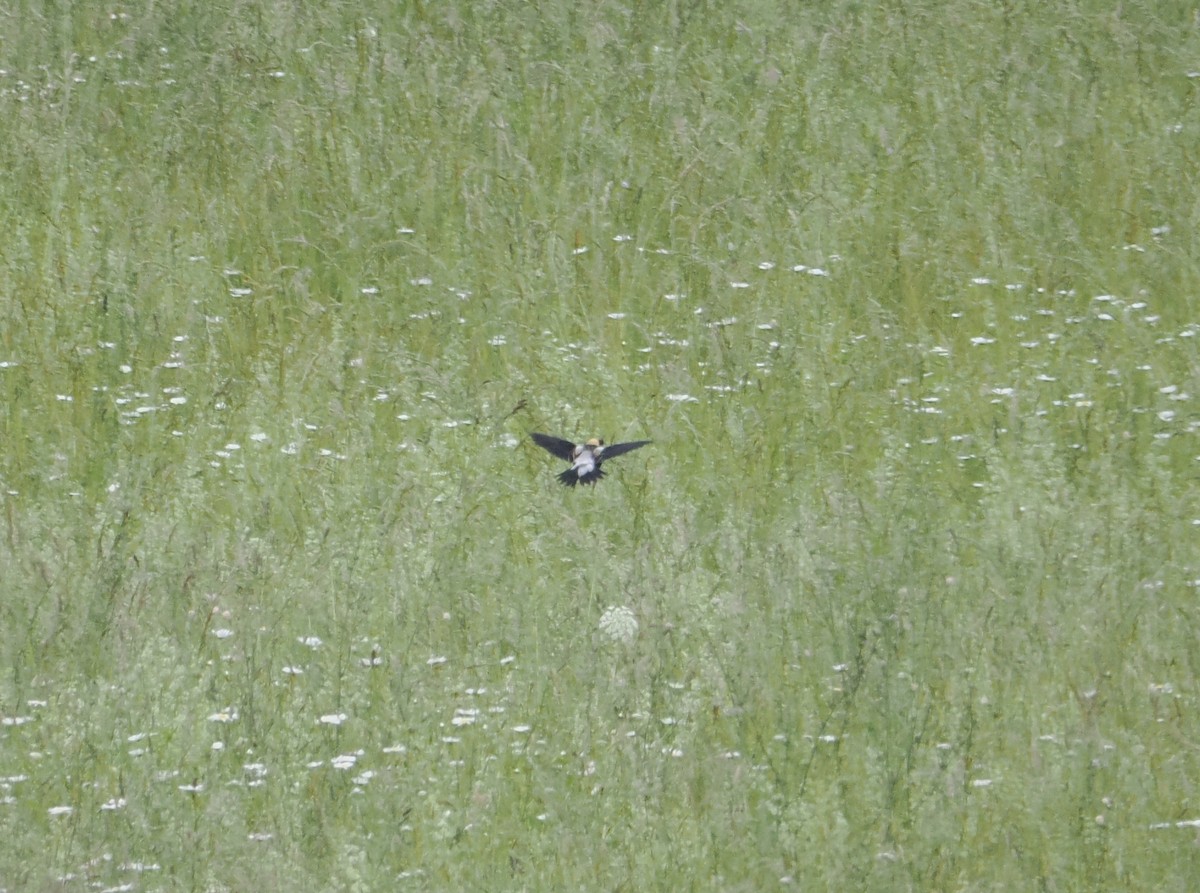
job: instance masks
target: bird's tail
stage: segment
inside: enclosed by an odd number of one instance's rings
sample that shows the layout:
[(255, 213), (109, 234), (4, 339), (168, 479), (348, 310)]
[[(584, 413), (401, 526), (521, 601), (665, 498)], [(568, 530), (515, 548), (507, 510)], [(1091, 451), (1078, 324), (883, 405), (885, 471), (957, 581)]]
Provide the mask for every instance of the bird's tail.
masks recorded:
[(568, 469), (557, 476), (559, 481), (563, 484), (569, 487), (574, 487), (578, 484), (593, 484), (600, 479), (607, 475), (601, 468), (597, 467), (590, 472), (582, 477), (578, 475), (575, 468)]

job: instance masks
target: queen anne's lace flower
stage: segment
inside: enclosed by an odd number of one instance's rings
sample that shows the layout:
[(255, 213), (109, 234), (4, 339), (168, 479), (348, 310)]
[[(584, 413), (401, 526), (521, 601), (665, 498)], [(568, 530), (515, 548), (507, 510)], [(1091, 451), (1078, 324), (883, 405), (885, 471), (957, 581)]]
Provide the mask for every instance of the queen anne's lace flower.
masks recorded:
[(609, 606), (601, 617), (599, 623), (600, 630), (615, 641), (627, 644), (633, 641), (637, 634), (639, 625), (634, 613), (628, 606)]

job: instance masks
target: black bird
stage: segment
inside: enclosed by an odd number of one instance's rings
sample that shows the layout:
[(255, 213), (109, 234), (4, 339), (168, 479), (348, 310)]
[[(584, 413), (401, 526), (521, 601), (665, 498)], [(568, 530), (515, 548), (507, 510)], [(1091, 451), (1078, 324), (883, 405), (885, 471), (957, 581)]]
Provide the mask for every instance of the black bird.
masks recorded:
[(593, 484), (606, 475), (601, 467), (602, 462), (641, 447), (652, 441), (646, 440), (622, 443), (606, 446), (602, 439), (593, 438), (582, 444), (540, 433), (531, 433), (531, 437), (534, 442), (552, 454), (572, 464), (571, 468), (558, 475), (558, 480), (566, 486), (573, 487), (577, 484)]

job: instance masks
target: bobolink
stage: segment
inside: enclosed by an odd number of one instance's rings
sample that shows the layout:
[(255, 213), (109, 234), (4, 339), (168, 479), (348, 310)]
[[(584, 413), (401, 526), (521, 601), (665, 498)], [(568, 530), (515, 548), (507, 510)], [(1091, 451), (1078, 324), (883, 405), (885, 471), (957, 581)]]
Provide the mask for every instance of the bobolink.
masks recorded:
[(531, 437), (534, 442), (552, 454), (570, 463), (572, 467), (558, 475), (558, 480), (566, 486), (573, 487), (577, 484), (593, 484), (606, 475), (601, 467), (602, 462), (641, 447), (652, 441), (646, 440), (623, 443), (606, 446), (602, 439), (594, 438), (582, 444), (577, 444), (567, 440), (539, 433), (531, 433)]

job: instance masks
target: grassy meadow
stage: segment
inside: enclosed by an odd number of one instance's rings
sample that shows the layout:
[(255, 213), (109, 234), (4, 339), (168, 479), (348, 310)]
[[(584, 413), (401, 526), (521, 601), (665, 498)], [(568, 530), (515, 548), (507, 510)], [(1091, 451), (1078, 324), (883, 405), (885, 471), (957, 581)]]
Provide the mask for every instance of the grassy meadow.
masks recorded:
[[(1183, 3), (778, 2), (99, 3), (8, 3), (0, 19), (0, 890), (1192, 891), (1200, 874), (1200, 202), (1200, 17)], [(553, 479), (566, 466), (529, 442), (527, 432), (655, 442), (612, 462), (599, 486), (566, 490)]]

